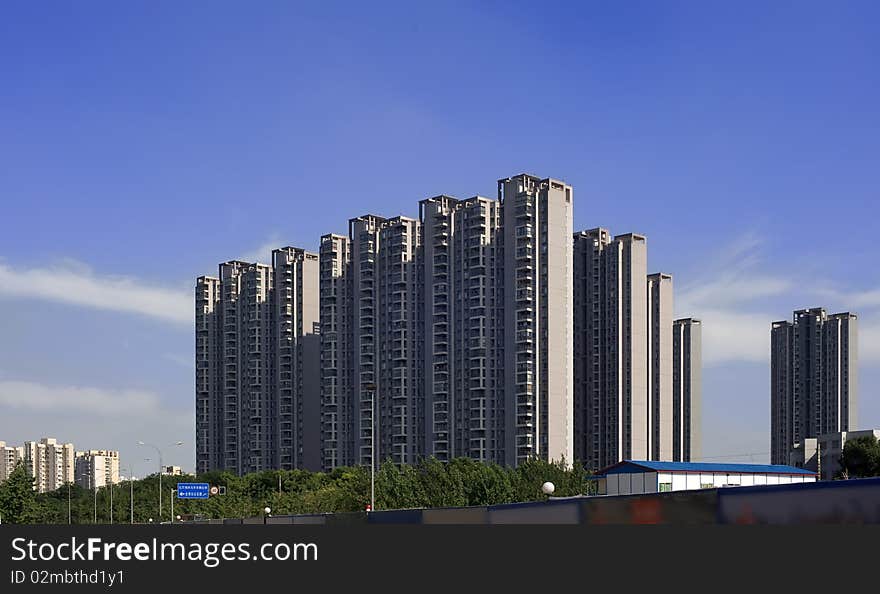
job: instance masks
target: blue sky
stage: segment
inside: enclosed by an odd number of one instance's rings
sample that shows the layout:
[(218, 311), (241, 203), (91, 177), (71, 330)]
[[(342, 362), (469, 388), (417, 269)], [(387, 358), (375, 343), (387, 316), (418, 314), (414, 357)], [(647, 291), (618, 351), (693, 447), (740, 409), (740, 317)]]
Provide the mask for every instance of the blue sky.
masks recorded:
[(621, 3), (405, 3), (357, 4), (112, 2), (70, 3), (6, 2), (0, 10), (0, 439), (15, 443), (49, 434), (84, 448), (114, 448), (142, 475), (153, 453), (133, 445), (139, 439), (162, 445), (183, 439), (187, 446), (166, 450), (168, 461), (191, 467), (193, 434), (192, 289), (196, 275), (215, 273), (218, 261), (268, 253), (268, 246), (292, 244), (314, 249), (321, 233), (345, 231), (347, 218), (368, 212), (417, 215), (417, 200), (440, 193), (494, 196), (496, 179), (524, 171), (563, 179), (575, 187), (575, 228), (603, 227), (648, 235), (650, 269), (675, 275), (676, 314), (703, 317), (705, 329), (704, 408), (705, 456), (715, 460), (765, 461), (769, 447), (769, 323), (800, 307), (821, 306), (860, 314), (860, 427), (880, 427), (880, 280), (876, 260), (880, 117), (880, 7), (873, 2), (633, 2)]

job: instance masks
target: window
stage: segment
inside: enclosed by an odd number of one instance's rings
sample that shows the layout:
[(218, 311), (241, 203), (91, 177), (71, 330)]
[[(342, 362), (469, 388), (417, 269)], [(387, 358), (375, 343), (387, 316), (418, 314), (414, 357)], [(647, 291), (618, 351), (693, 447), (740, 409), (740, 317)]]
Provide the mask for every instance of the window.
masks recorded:
[(672, 491), (672, 484), (671, 482), (667, 482), (665, 483), (659, 483), (659, 492), (668, 492)]

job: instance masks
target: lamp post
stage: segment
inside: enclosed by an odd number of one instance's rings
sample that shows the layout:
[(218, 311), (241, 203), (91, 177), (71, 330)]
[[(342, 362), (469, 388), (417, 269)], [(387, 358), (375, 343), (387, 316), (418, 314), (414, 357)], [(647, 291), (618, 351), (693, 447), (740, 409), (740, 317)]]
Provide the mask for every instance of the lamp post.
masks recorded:
[(555, 491), (555, 485), (551, 482), (548, 481), (542, 484), (542, 492), (548, 496), (552, 495)]
[(171, 519), (170, 517), (171, 522), (169, 523), (173, 524), (174, 520), (174, 501), (175, 497), (174, 496), (177, 492), (176, 488), (172, 489), (171, 490)]
[(266, 506), (263, 511), (264, 511), (264, 525), (267, 524), (267, 519), (271, 512), (271, 508), (267, 506)]
[(371, 496), (370, 511), (375, 511), (375, 468), (376, 444), (375, 402), (376, 386), (373, 382), (363, 386), (371, 393), (371, 415), (370, 419), (371, 427), (371, 454), (370, 458), (371, 462)]
[(68, 525), (71, 525), (71, 483), (69, 482), (67, 483), (68, 499)]
[[(162, 515), (162, 485), (163, 463), (163, 454), (161, 449), (157, 446), (141, 441), (137, 441), (138, 445), (151, 447), (155, 449), (159, 457), (159, 516), (160, 522)], [(183, 441), (178, 441), (167, 446), (165, 447), (183, 446)]]
[(134, 510), (133, 487), (133, 483), (134, 479), (133, 472), (133, 468), (130, 464), (127, 468), (123, 468), (124, 471), (127, 471), (129, 479), (130, 487), (130, 524), (134, 524)]

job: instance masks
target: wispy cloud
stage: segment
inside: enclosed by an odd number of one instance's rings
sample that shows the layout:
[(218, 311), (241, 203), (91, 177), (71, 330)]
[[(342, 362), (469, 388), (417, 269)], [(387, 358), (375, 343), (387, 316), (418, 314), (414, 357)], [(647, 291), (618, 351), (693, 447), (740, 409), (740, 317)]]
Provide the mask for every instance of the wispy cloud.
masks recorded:
[(880, 318), (876, 315), (868, 318), (860, 318), (859, 323), (859, 350), (858, 354), (860, 361), (867, 362), (880, 363)]
[(271, 254), (273, 250), (283, 246), (277, 234), (273, 234), (267, 240), (257, 247), (238, 256), (238, 259), (247, 262), (255, 262), (267, 264), (271, 264)]
[(94, 387), (46, 385), (27, 381), (0, 381), (0, 406), (9, 409), (16, 409), (38, 414), (50, 411), (55, 414), (78, 413), (85, 413), (112, 420), (122, 416), (129, 417), (141, 417), (159, 412), (160, 401), (157, 395), (151, 392), (136, 390), (110, 390)]
[(731, 272), (726, 272), (715, 278), (704, 278), (699, 282), (687, 285), (682, 290), (678, 299), (681, 309), (687, 311), (709, 307), (729, 306), (733, 307), (740, 306), (767, 298), (786, 294), (794, 288), (794, 282), (790, 279), (778, 277), (770, 277), (752, 273), (744, 269)]
[(769, 360), (769, 331), (772, 318), (766, 314), (754, 313), (745, 313), (728, 310), (706, 309), (693, 316), (702, 319), (702, 342), (704, 363), (711, 365), (733, 361), (764, 362)]
[[(703, 360), (708, 365), (737, 361), (765, 362), (769, 360), (769, 334), (771, 322), (780, 319), (788, 319), (791, 311), (800, 307), (825, 306), (833, 309), (840, 307), (859, 313), (859, 359), (864, 362), (880, 362), (880, 289), (848, 292), (813, 279), (806, 282), (793, 276), (771, 275), (762, 269), (763, 243), (754, 232), (747, 232), (707, 259), (712, 264), (706, 267), (711, 272), (678, 289), (675, 298), (676, 315), (697, 317), (703, 319)], [(781, 315), (778, 304), (781, 300), (787, 303)]]
[(845, 308), (855, 310), (868, 310), (880, 308), (880, 288), (872, 289), (863, 291), (843, 292), (833, 288), (826, 287), (816, 291), (822, 296)]
[(169, 288), (159, 287), (132, 277), (101, 275), (96, 274), (84, 264), (68, 260), (55, 265), (41, 268), (16, 269), (0, 261), (0, 297), (41, 299), (97, 309), (139, 314), (174, 323), (193, 323), (193, 298), (190, 292)]
[(733, 240), (716, 254), (707, 258), (712, 264), (706, 268), (712, 271), (699, 277), (678, 290), (675, 299), (676, 315), (697, 317), (703, 320), (703, 361), (709, 365), (732, 361), (764, 362), (769, 359), (769, 327), (775, 317), (766, 305), (768, 299), (783, 295), (793, 290), (796, 284), (789, 278), (768, 275), (760, 271), (762, 241), (756, 233), (749, 231)]
[(77, 449), (110, 449), (119, 451), (123, 466), (128, 469), (134, 467), (136, 475), (144, 475), (155, 470), (157, 463), (151, 448), (138, 445), (139, 440), (162, 445), (184, 441), (183, 447), (170, 446), (163, 449), (165, 463), (192, 468), (194, 419), (191, 406), (178, 407), (162, 400), (158, 394), (150, 391), (56, 384), (48, 384), (18, 380), (0, 380), (0, 405), (3, 433), (0, 437), (10, 444), (18, 444), (43, 437), (54, 437), (65, 443), (72, 442)]

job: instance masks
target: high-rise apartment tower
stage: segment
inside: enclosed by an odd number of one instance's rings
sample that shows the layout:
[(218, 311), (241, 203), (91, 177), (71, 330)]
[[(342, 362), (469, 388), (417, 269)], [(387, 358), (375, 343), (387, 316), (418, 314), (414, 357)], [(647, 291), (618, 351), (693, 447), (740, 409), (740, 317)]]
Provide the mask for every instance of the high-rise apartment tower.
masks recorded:
[(784, 321), (774, 322), (771, 327), (771, 463), (786, 464), (794, 446), (806, 439), (828, 434), (856, 429), (858, 384), (857, 379), (857, 316), (849, 312), (829, 315), (822, 307), (795, 311), (791, 322)]

